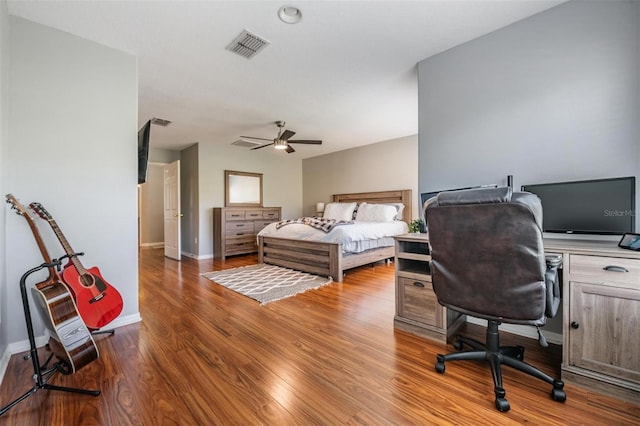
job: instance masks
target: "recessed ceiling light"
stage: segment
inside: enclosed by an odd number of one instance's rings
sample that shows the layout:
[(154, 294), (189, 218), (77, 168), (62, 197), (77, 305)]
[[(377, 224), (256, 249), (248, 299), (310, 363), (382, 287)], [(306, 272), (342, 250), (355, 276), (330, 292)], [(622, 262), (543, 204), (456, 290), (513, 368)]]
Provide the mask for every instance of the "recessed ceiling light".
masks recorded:
[(278, 14), (279, 19), (288, 24), (295, 24), (301, 21), (302, 17), (302, 11), (296, 7), (292, 6), (284, 6), (279, 9)]

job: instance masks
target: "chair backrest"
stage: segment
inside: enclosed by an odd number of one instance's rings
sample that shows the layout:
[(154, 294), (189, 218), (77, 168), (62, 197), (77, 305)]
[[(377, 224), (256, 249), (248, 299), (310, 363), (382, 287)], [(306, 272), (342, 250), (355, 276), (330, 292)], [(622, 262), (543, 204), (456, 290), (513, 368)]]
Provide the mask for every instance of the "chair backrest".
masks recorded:
[(546, 292), (545, 277), (546, 267), (542, 236), (542, 207), (538, 197), (529, 193), (513, 193), (510, 187), (502, 188), (484, 188), (440, 193), (436, 198), (424, 204), (432, 259), (431, 263), (433, 286), (440, 303), (455, 310), (477, 317), (504, 322), (519, 324), (541, 325), (545, 323)]

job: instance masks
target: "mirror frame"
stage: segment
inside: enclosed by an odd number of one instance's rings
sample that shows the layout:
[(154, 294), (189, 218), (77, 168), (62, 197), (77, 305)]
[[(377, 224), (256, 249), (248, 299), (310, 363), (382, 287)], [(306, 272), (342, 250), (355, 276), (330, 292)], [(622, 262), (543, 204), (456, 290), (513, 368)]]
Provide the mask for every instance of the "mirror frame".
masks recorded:
[[(263, 207), (263, 174), (259, 173), (242, 172), (238, 171), (225, 170), (225, 207)], [(230, 182), (235, 177), (244, 178), (245, 182), (253, 186), (253, 191), (259, 190), (259, 201), (257, 202), (248, 201), (243, 198), (242, 194), (237, 191), (233, 191)]]

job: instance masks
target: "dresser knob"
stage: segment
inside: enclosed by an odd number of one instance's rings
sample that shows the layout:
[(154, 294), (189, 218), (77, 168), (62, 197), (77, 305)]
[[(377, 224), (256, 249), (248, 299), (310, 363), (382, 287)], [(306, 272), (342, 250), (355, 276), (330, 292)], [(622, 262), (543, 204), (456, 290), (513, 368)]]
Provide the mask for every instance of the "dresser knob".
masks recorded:
[(574, 329), (578, 329), (579, 327), (579, 323), (578, 323), (574, 321), (571, 324), (571, 328)]

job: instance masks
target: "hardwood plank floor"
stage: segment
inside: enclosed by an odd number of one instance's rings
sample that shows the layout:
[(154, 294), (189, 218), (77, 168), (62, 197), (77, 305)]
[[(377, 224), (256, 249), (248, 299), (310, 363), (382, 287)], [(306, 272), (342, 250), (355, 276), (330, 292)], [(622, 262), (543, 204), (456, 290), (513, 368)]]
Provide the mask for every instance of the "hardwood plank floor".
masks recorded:
[[(161, 250), (144, 249), (140, 253), (140, 301), (141, 323), (119, 328), (113, 336), (96, 338), (101, 358), (73, 375), (53, 377), (51, 384), (102, 389), (102, 396), (96, 397), (41, 390), (0, 417), (0, 424), (25, 425), (255, 425), (353, 425), (456, 424), (617, 425), (639, 424), (640, 407), (567, 384), (567, 401), (563, 404), (549, 399), (550, 386), (522, 373), (506, 368), (503, 377), (511, 410), (505, 414), (495, 410), (491, 374), (485, 362), (451, 362), (443, 376), (434, 371), (435, 355), (454, 349), (392, 328), (395, 305), (393, 264), (361, 267), (348, 272), (343, 283), (337, 283), (264, 306), (201, 277), (200, 273), (256, 263), (256, 255), (234, 257), (225, 262), (187, 259), (177, 262), (164, 258)], [(31, 363), (14, 354), (0, 389), (0, 405), (8, 403), (32, 386)], [(542, 349), (532, 340), (503, 333), (503, 344), (523, 344), (526, 348), (525, 359), (555, 376), (559, 375), (560, 347)], [(469, 326), (467, 332), (482, 338), (480, 328)]]

